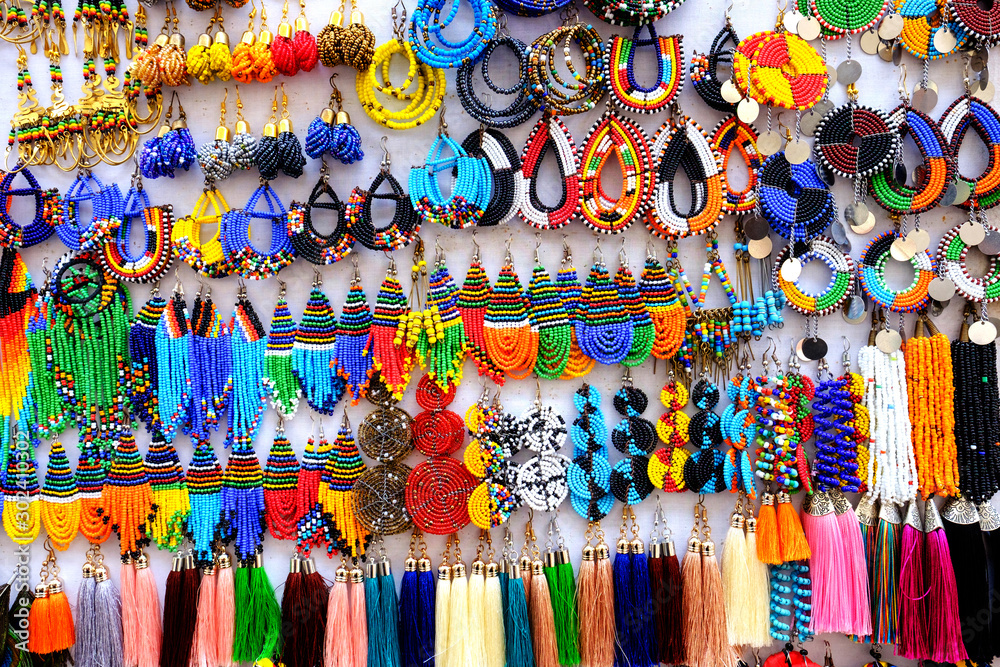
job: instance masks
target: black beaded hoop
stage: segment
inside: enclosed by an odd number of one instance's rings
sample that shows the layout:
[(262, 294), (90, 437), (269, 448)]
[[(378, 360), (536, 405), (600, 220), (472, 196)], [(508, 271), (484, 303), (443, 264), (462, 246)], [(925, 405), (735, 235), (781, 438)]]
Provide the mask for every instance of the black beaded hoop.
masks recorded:
[(738, 44), (740, 40), (732, 27), (728, 25), (717, 34), (712, 43), (709, 53), (705, 55), (695, 52), (692, 57), (690, 67), (690, 75), (693, 87), (706, 104), (715, 109), (724, 113), (736, 113), (736, 105), (725, 100), (721, 94), (722, 81), (717, 78), (717, 69), (720, 64), (732, 67), (732, 49), (724, 47), (727, 43), (731, 43), (734, 49)]
[(507, 136), (495, 129), (488, 128), (483, 131), (472, 131), (462, 143), (462, 148), (471, 156), (478, 158), (485, 158), (493, 174), (493, 193), (487, 206), (476, 226), (481, 227), (490, 227), (507, 222), (516, 214), (524, 196), (526, 185), (520, 156)]
[[(528, 94), (527, 59), (527, 45), (519, 39), (506, 35), (500, 35), (490, 40), (478, 60), (463, 63), (458, 69), (456, 75), (457, 96), (466, 112), (477, 121), (489, 127), (510, 128), (524, 123), (539, 109), (530, 99)], [(499, 48), (508, 48), (518, 57), (518, 80), (515, 85), (507, 88), (494, 83), (489, 74), (489, 63), (494, 51)], [(473, 84), (474, 69), (478, 67), (488, 89), (494, 94), (504, 96), (516, 95), (517, 97), (504, 109), (494, 109), (480, 101)]]
[[(296, 253), (315, 265), (327, 265), (336, 263), (345, 257), (352, 251), (355, 240), (354, 235), (348, 231), (349, 225), (347, 218), (345, 205), (329, 185), (327, 176), (323, 175), (314, 187), (307, 203), (293, 202), (288, 210), (288, 233)], [(337, 227), (328, 235), (319, 234), (312, 225), (312, 212), (314, 208), (337, 211)], [(319, 202), (318, 199), (325, 194), (330, 198), (330, 202)]]
[[(850, 102), (830, 110), (822, 119), (816, 129), (814, 149), (821, 163), (836, 174), (846, 178), (865, 178), (890, 166), (898, 150), (900, 138), (897, 119), (882, 111)], [(860, 139), (860, 146), (854, 146), (852, 142), (856, 138)]]
[[(413, 208), (409, 196), (387, 168), (383, 168), (376, 176), (368, 190), (355, 186), (344, 208), (344, 215), (346, 219), (347, 233), (368, 249), (380, 251), (393, 251), (405, 247), (420, 230), (420, 219)], [(373, 200), (390, 200), (394, 202), (395, 208), (392, 220), (384, 227), (376, 228), (371, 213)], [(392, 192), (381, 194), (377, 192), (382, 183), (388, 183)], [(343, 218), (338, 218), (338, 229)]]

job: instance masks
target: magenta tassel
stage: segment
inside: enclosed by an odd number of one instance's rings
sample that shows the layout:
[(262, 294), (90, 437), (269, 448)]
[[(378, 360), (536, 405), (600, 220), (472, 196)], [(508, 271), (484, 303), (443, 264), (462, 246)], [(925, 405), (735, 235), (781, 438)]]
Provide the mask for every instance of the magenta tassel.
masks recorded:
[(905, 659), (920, 660), (929, 657), (929, 650), (927, 644), (927, 605), (928, 591), (924, 579), (924, 536), (922, 522), (916, 500), (911, 500), (907, 508), (903, 529), (899, 583), (899, 612), (897, 638), (897, 654)]
[(925, 504), (924, 525), (926, 540), (924, 559), (926, 582), (930, 588), (927, 607), (933, 622), (929, 623), (927, 638), (930, 660), (941, 663), (957, 663), (968, 658), (963, 640), (958, 601), (957, 585), (949, 548), (941, 517), (931, 497)]
[(826, 492), (819, 491), (813, 495), (807, 511), (802, 512), (802, 525), (811, 551), (810, 572), (812, 579), (812, 613), (809, 627), (815, 634), (828, 633), (850, 633), (852, 629), (852, 612), (848, 595), (850, 583), (846, 578), (845, 563), (847, 557), (844, 551), (837, 520), (830, 497)]

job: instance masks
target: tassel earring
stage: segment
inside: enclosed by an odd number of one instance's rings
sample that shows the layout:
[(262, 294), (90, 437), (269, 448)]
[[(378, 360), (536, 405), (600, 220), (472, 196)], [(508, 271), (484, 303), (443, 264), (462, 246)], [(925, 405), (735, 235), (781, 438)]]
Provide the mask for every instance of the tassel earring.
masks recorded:
[[(448, 536), (441, 563), (437, 570), (437, 585), (435, 593), (434, 620), (435, 625), (434, 646), (434, 653), (435, 663), (444, 667), (449, 666), (449, 633), (452, 567), (449, 565), (452, 536)], [(511, 654), (508, 650), (508, 661)]]
[(454, 560), (451, 570), (452, 579), (449, 599), (448, 622), (448, 660), (447, 665), (454, 667), (475, 663), (471, 652), (469, 608), (469, 586), (464, 562), (462, 558), (460, 542), (457, 534), (453, 534)]
[(926, 500), (923, 518), (926, 537), (924, 557), (924, 571), (929, 592), (926, 602), (928, 612), (935, 614), (927, 629), (927, 639), (928, 657), (935, 662), (957, 663), (968, 658), (962, 639), (961, 621), (955, 572), (952, 565), (951, 555), (941, 516), (931, 496)]
[(28, 648), (31, 653), (43, 659), (48, 666), (61, 667), (72, 662), (70, 650), (76, 642), (75, 628), (69, 602), (58, 574), (59, 570), (51, 542), (46, 538), (45, 545), (46, 556), (41, 568), (40, 581), (35, 588), (35, 600), (28, 615)]
[(523, 665), (527, 667), (534, 667), (534, 656), (527, 601), (521, 569), (517, 559), (517, 552), (514, 546), (508, 523), (505, 527), (505, 540), (506, 552), (504, 562), (507, 574), (506, 596), (504, 600), (504, 614), (506, 656), (508, 665)]
[[(430, 560), (426, 554), (426, 544), (419, 529), (415, 529), (411, 536), (409, 553), (404, 565), (404, 572), (400, 589), (398, 618), (401, 661), (402, 667), (427, 667), (434, 663), (435, 614), (434, 603), (434, 577)], [(415, 550), (419, 546), (421, 554), (419, 559), (414, 558)]]
[[(78, 593), (77, 605), (75, 662), (78, 667), (97, 667), (101, 665), (124, 667), (124, 653), (121, 611), (121, 600), (118, 591), (110, 580), (108, 571), (103, 562), (103, 557), (97, 544), (87, 550), (87, 560), (83, 567), (83, 577)], [(6, 607), (6, 601), (1, 606)]]
[(198, 589), (195, 626), (191, 652), (191, 667), (214, 667), (221, 664), (216, 653), (218, 643), (216, 637), (218, 630), (216, 626), (216, 615), (217, 585), (218, 577), (215, 564), (211, 563), (206, 567), (202, 568), (200, 585)]
[[(649, 560), (650, 585), (653, 604), (656, 643), (654, 659), (666, 664), (680, 664), (684, 660), (682, 631), (683, 625), (681, 579), (681, 572), (670, 530), (666, 523), (659, 495), (657, 495), (657, 505), (654, 515), (654, 526), (650, 536)], [(662, 533), (658, 526), (663, 523)]]
[(353, 667), (354, 661), (351, 640), (351, 630), (349, 612), (348, 570), (346, 568), (346, 561), (342, 559), (340, 567), (336, 569), (334, 583), (329, 592), (327, 611), (327, 621), (324, 637), (324, 656), (323, 663), (324, 667)]
[[(577, 665), (581, 661), (579, 649), (579, 622), (576, 605), (576, 587), (572, 564), (561, 534), (556, 513), (549, 521), (547, 547), (545, 558), (544, 575), (548, 583), (553, 611), (559, 661), (560, 665)], [(557, 536), (557, 550), (553, 550), (552, 539)]]
[[(649, 568), (644, 546), (638, 535), (638, 528), (632, 506), (625, 505), (620, 537), (616, 546), (616, 557), (613, 566), (615, 609), (617, 632), (615, 663), (617, 667), (632, 665), (648, 667), (658, 663), (655, 630), (653, 618)], [(631, 523), (632, 541), (626, 537), (626, 522)]]
[(357, 130), (351, 123), (349, 115), (342, 109), (342, 96), (334, 82), (337, 73), (331, 75), (332, 90), (329, 103), (310, 124), (306, 138), (305, 151), (310, 158), (317, 159), (328, 153), (346, 166), (362, 160), (364, 156), (361, 146), (361, 139)]
[(135, 633), (135, 663), (139, 667), (157, 667), (160, 663), (162, 648), (162, 629), (158, 587), (147, 557), (144, 553), (140, 553), (131, 566), (134, 570), (133, 578), (134, 582), (129, 602), (133, 605), (132, 617), (134, 621), (130, 629), (123, 624), (123, 633), (127, 634), (130, 630)]
[(221, 104), (219, 125), (214, 140), (203, 144), (199, 147), (197, 154), (198, 162), (206, 178), (212, 181), (226, 180), (236, 168), (232, 154), (233, 150), (230, 143), (231, 134), (225, 123), (226, 115), (226, 103), (228, 96), (228, 88), (225, 88), (224, 98)]
[(745, 518), (743, 514), (743, 497), (741, 492), (737, 504), (730, 516), (730, 525), (724, 543), (722, 562), (722, 574), (727, 623), (728, 640), (731, 645), (749, 645), (753, 632), (752, 624), (753, 618), (748, 609), (756, 602), (750, 598), (750, 588), (751, 584), (747, 558), (748, 548), (745, 532)]
[(748, 575), (748, 606), (741, 612), (750, 616), (748, 631), (748, 645), (754, 648), (763, 648), (771, 643), (770, 629), (769, 574), (767, 565), (760, 561), (757, 556), (757, 521), (753, 514), (753, 508), (749, 498), (744, 497), (745, 522), (747, 550), (745, 555)]
[(874, 541), (874, 548), (870, 555), (870, 568), (873, 573), (872, 582), (874, 594), (872, 601), (872, 642), (882, 644), (892, 644), (897, 642), (898, 614), (899, 598), (898, 594), (902, 524), (902, 518), (898, 505), (891, 502), (882, 502), (879, 509)]
[(531, 593), (528, 600), (529, 610), (529, 621), (532, 637), (532, 644), (536, 667), (556, 667), (560, 664), (551, 590), (545, 570), (543, 561), (539, 557), (536, 535), (533, 526), (533, 512), (529, 507), (529, 517), (526, 526), (526, 542), (530, 540), (533, 558), (530, 562), (531, 574)]
[(215, 606), (215, 653), (218, 665), (224, 666), (232, 665), (235, 627), (235, 584), (231, 558), (226, 552), (222, 551), (215, 560), (217, 576)]
[(485, 600), (486, 564), (482, 557), (485, 544), (485, 531), (481, 529), (475, 560), (471, 563), (468, 590), (468, 643), (470, 656), (480, 656), (483, 660), (486, 655), (485, 632)]
[(484, 596), (485, 652), (485, 667), (504, 667), (506, 656), (504, 616), (504, 604), (502, 586), (507, 582), (502, 582), (500, 576), (500, 567), (496, 562), (491, 536), (488, 529), (485, 533), (489, 561), (486, 565), (486, 576)]
[(288, 99), (284, 87), (284, 83), (281, 83), (282, 101), (282, 108), (281, 117), (278, 123), (278, 154), (280, 169), (287, 177), (296, 178), (301, 176), (306, 162), (300, 141), (294, 133), (288, 110)]
[[(378, 562), (369, 564), (369, 570), (375, 565), (377, 592), (377, 604), (373, 604), (372, 598), (365, 596), (369, 611), (369, 653), (375, 664), (393, 667), (400, 665), (400, 653), (398, 623), (398, 600), (395, 587), (395, 583), (391, 570), (391, 564), (386, 553), (383, 538), (378, 536), (379, 545), (378, 552), (380, 558)], [(371, 623), (373, 606), (375, 608), (377, 632), (373, 636)], [(375, 654), (371, 655), (373, 649)]]
[[(941, 513), (957, 587), (960, 618), (975, 618), (982, 613), (985, 618), (990, 619), (991, 584), (988, 574), (990, 567), (990, 553), (986, 543), (987, 533), (981, 527), (981, 517), (976, 506), (962, 495), (948, 499), (942, 509)], [(962, 638), (969, 660), (987, 663), (992, 659), (992, 643), (988, 632), (976, 632)]]
[[(609, 549), (604, 539), (604, 534), (598, 522), (589, 522), (585, 535), (587, 542), (583, 549), (582, 560), (577, 582), (578, 606), (580, 625), (580, 650), (582, 663), (590, 665), (611, 665), (614, 659), (614, 601), (612, 568)], [(591, 540), (596, 540), (596, 545), (591, 545)]]
[[(188, 50), (187, 57), (188, 73), (194, 77), (203, 84), (207, 84), (217, 78), (222, 81), (227, 81), (231, 78), (232, 56), (230, 49), (229, 39), (222, 24), (221, 7), (216, 5), (215, 14), (211, 20), (205, 32), (200, 35), (196, 44)], [(213, 37), (212, 32), (216, 23), (219, 28)]]
[(898, 632), (897, 651), (898, 655), (907, 659), (921, 660), (928, 657), (927, 634), (929, 630), (927, 614), (927, 598), (929, 591), (925, 583), (924, 561), (925, 539), (922, 518), (915, 498), (908, 503), (902, 530), (901, 550), (900, 554)]

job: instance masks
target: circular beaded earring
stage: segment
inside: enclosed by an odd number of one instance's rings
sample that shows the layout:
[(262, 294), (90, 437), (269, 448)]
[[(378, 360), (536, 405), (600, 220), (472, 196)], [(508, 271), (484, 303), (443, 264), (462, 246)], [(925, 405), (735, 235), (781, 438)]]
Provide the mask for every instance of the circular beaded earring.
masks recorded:
[[(940, 275), (953, 283), (958, 293), (967, 300), (977, 303), (990, 303), (1000, 299), (1000, 262), (996, 256), (988, 257), (989, 263), (986, 271), (981, 277), (973, 276), (967, 266), (968, 253), (971, 246), (962, 240), (960, 230), (965, 223), (960, 223), (951, 229), (942, 237), (937, 250), (937, 258)], [(989, 225), (988, 230), (991, 235), (1000, 233), (996, 227)]]
[[(903, 48), (920, 60), (937, 60), (964, 48), (969, 40), (969, 36), (965, 29), (955, 18), (954, 14), (947, 9), (948, 0), (895, 0), (895, 12), (903, 18), (903, 26), (899, 39)], [(940, 52), (935, 45), (944, 43), (934, 38), (942, 31), (952, 34), (955, 38), (953, 47), (947, 52)]]
[(453, 0), (419, 0), (413, 14), (408, 31), (408, 42), (422, 62), (433, 67), (445, 69), (454, 68), (476, 60), (496, 33), (498, 24), (495, 10), (489, 0), (468, 0), (472, 6), (474, 29), (460, 42), (444, 37), (444, 30), (451, 26), (459, 13), (460, 3)]
[(865, 0), (861, 2), (838, 0), (809, 0), (810, 13), (816, 18), (823, 28), (840, 35), (860, 33), (876, 25), (888, 9), (889, 0)]
[[(536, 38), (529, 48), (527, 56), (528, 65), (527, 74), (530, 84), (528, 97), (546, 113), (570, 115), (588, 112), (596, 107), (606, 92), (603, 59), (603, 44), (600, 35), (593, 26), (577, 21), (572, 21)], [(573, 73), (572, 81), (566, 81), (556, 67), (556, 62), (565, 61), (571, 56), (559, 57), (556, 52), (557, 44), (564, 44), (563, 51), (567, 53), (571, 42), (576, 43), (584, 54), (584, 68), (579, 68), (571, 64)], [(570, 5), (571, 13), (575, 17), (575, 7)]]
[(857, 265), (862, 288), (867, 296), (878, 306), (896, 312), (913, 312), (922, 310), (930, 300), (928, 289), (931, 281), (935, 276), (935, 261), (927, 251), (917, 252), (909, 259), (915, 270), (914, 278), (910, 286), (901, 290), (892, 290), (885, 281), (885, 267), (890, 255), (893, 244), (899, 237), (894, 230), (888, 230), (870, 240)]
[[(828, 81), (827, 65), (823, 58), (812, 45), (796, 35), (786, 32), (770, 32), (760, 39), (749, 61), (747, 73), (754, 88), (760, 95), (759, 103), (789, 109), (805, 111), (818, 103), (826, 93)], [(738, 51), (744, 51), (742, 44)]]
[[(456, 88), (459, 99), (467, 113), (479, 122), (489, 127), (500, 128), (511, 128), (523, 123), (536, 113), (537, 107), (528, 94), (529, 82), (527, 76), (527, 45), (520, 40), (507, 34), (500, 34), (489, 41), (477, 60), (463, 63), (456, 72)], [(512, 86), (504, 87), (494, 82), (490, 75), (490, 61), (497, 49), (509, 49), (518, 60), (518, 82)], [(503, 109), (495, 109), (482, 101), (473, 84), (474, 72), (477, 66), (489, 91), (488, 95), (509, 96), (517, 96)], [(501, 23), (505, 24), (505, 19), (501, 19)]]
[(890, 167), (898, 151), (900, 139), (898, 128), (898, 118), (876, 109), (850, 102), (830, 110), (821, 120), (815, 132), (815, 152), (821, 164), (843, 178), (858, 179), (867, 178)]
[(796, 166), (789, 163), (783, 152), (779, 152), (767, 158), (761, 166), (757, 176), (761, 213), (773, 230), (789, 241), (807, 241), (821, 234), (835, 220), (837, 211), (834, 195), (819, 177), (814, 164), (810, 160)]
[[(801, 314), (808, 316), (824, 316), (838, 309), (852, 293), (854, 277), (854, 264), (849, 255), (843, 252), (834, 240), (826, 237), (819, 236), (811, 240), (806, 251), (796, 255), (796, 243), (792, 243), (781, 250), (775, 259), (772, 280), (773, 287), (784, 294), (787, 304)], [(781, 268), (785, 261), (793, 256), (802, 265), (818, 260), (827, 266), (831, 275), (826, 287), (821, 292), (814, 294), (803, 289), (797, 280), (789, 281), (782, 276)]]
[(992, 45), (1000, 41), (1000, 7), (992, 2), (977, 2), (977, 0), (948, 0), (948, 7), (954, 17), (967, 33), (977, 40)]

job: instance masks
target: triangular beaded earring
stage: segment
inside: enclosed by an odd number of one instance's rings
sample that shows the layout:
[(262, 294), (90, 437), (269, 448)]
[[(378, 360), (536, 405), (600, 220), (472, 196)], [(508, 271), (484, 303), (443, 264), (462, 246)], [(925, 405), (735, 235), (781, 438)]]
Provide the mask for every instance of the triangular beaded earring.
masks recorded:
[(580, 298), (580, 303), (583, 314), (575, 326), (578, 342), (584, 353), (605, 365), (621, 363), (628, 355), (632, 348), (634, 336), (632, 321), (618, 288), (612, 280), (604, 262), (599, 238), (594, 253), (594, 262)]
[(457, 306), (461, 315), (466, 337), (466, 349), (469, 357), (476, 366), (480, 376), (487, 376), (497, 384), (502, 386), (505, 380), (504, 372), (494, 364), (487, 352), (484, 329), (485, 318), (492, 291), (488, 277), (480, 261), (480, 248), (476, 239), (476, 233), (474, 229), (473, 238), (474, 254), (457, 300)]
[(144, 465), (146, 473), (149, 478), (153, 502), (156, 507), (156, 516), (151, 525), (150, 536), (160, 549), (177, 550), (184, 539), (188, 516), (191, 510), (189, 493), (183, 468), (173, 444), (166, 441), (159, 433), (154, 433), (145, 458)]
[(312, 289), (302, 318), (296, 332), (292, 353), (292, 369), (303, 395), (311, 408), (324, 415), (331, 415), (344, 394), (345, 384), (335, 371), (335, 350), (338, 324), (333, 308), (322, 288), (322, 275), (314, 270)]
[(279, 421), (263, 472), (263, 484), (267, 526), (272, 537), (277, 540), (296, 540), (299, 519), (298, 510), (298, 481), (301, 468), (285, 432), (283, 420), (279, 417)]
[(559, 379), (570, 379), (585, 376), (595, 367), (596, 361), (585, 354), (580, 348), (575, 328), (577, 323), (581, 318), (580, 298), (582, 290), (572, 258), (571, 252), (564, 234), (563, 243), (563, 255), (555, 283), (563, 306), (566, 312), (571, 327), (570, 336), (570, 349), (568, 363)]
[(530, 310), (530, 319), (533, 328), (538, 330), (538, 350), (533, 370), (541, 379), (558, 379), (564, 373), (569, 362), (572, 345), (572, 326), (560, 297), (560, 291), (539, 261), (538, 250), (540, 243), (540, 234), (536, 232), (535, 265), (526, 295)]
[(648, 243), (645, 264), (639, 280), (639, 293), (650, 315), (654, 328), (654, 337), (651, 353), (655, 360), (669, 360), (676, 354), (683, 340), (686, 323), (686, 316), (672, 281), (668, 276), (663, 266), (658, 260), (652, 245)]
[[(167, 302), (160, 294), (158, 285), (154, 284), (149, 298), (131, 321), (129, 333), (129, 354), (132, 364), (131, 368), (132, 378), (130, 401), (133, 414), (137, 420), (144, 423), (151, 433), (157, 426), (159, 421), (158, 402), (158, 371), (155, 337), (159, 322), (167, 306)], [(29, 347), (32, 333), (29, 331)]]
[(413, 356), (405, 344), (406, 324), (409, 318), (409, 307), (396, 273), (395, 261), (390, 256), (390, 263), (376, 299), (371, 328), (372, 336), (372, 357), (373, 367), (379, 374), (383, 383), (395, 397), (400, 398), (409, 382), (409, 372), (414, 362)]
[(512, 237), (508, 236), (504, 262), (493, 288), (485, 316), (484, 331), (487, 352), (495, 365), (515, 379), (522, 379), (532, 372), (537, 357), (539, 338), (538, 330), (532, 330), (528, 301), (525, 297), (523, 288), (515, 271), (511, 250)]
[(462, 367), (466, 352), (466, 336), (462, 317), (457, 304), (459, 291), (448, 269), (442, 247), (436, 242), (435, 268), (430, 277), (426, 305), (431, 313), (425, 315), (425, 327), (429, 343), (427, 361), (428, 373), (441, 390), (447, 390), (448, 386), (460, 384), (462, 379)]
[(373, 366), (373, 361), (371, 337), (372, 315), (361, 281), (357, 258), (354, 257), (354, 273), (337, 329), (334, 359), (334, 372), (341, 377), (352, 397), (352, 405), (357, 405), (361, 397), (366, 393)]
[(289, 310), (286, 298), (286, 284), (279, 280), (279, 294), (271, 321), (265, 358), (265, 374), (264, 381), (270, 392), (270, 403), (281, 419), (291, 419), (297, 411), (300, 395), (298, 383), (293, 371), (292, 355), (297, 326)]
[(633, 331), (633, 337), (632, 346), (622, 363), (627, 367), (633, 367), (641, 364), (650, 356), (655, 338), (655, 328), (649, 311), (636, 285), (635, 279), (628, 265), (628, 258), (624, 248), (624, 239), (620, 254), (620, 266), (614, 277), (615, 284), (629, 314)]
[(54, 441), (51, 446), (46, 472), (41, 490), (40, 512), (42, 521), (53, 547), (61, 551), (67, 549), (79, 531), (81, 507), (78, 489), (75, 476), (69, 464), (65, 449), (59, 441)]

